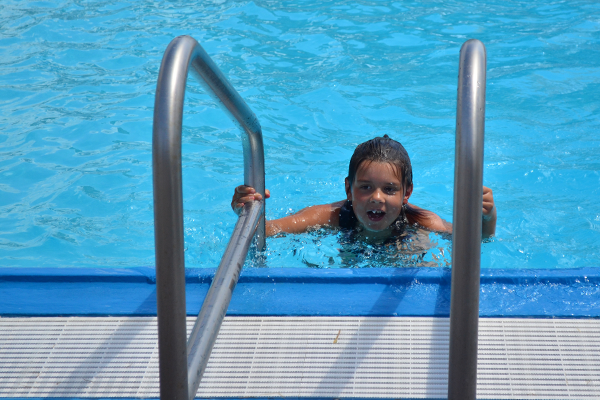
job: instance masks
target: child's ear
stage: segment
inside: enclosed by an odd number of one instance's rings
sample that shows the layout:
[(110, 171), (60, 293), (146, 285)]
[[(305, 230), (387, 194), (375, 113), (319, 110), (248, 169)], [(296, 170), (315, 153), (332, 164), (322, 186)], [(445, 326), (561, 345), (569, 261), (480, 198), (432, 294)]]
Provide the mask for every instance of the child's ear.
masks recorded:
[(407, 187), (405, 191), (403, 200), (403, 204), (407, 204), (410, 197), (412, 193), (413, 189), (413, 185), (411, 185)]
[(349, 180), (346, 176), (345, 181), (345, 189), (347, 196), (347, 200), (352, 200), (351, 189)]

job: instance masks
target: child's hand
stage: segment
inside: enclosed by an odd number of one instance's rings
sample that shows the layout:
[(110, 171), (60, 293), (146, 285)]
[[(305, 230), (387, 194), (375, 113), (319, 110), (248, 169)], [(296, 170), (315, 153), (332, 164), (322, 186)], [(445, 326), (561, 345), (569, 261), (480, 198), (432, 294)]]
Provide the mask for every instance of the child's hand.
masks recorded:
[[(232, 199), (231, 206), (234, 212), (239, 216), (245, 203), (250, 202), (256, 200), (262, 200), (262, 196), (260, 193), (256, 192), (254, 188), (245, 185), (241, 185), (236, 188)], [(270, 194), (269, 190), (265, 189), (265, 198), (269, 198)]]
[(483, 214), (482, 225), (482, 238), (488, 238), (494, 235), (496, 226), (497, 214), (492, 191), (490, 188), (483, 186), (483, 201), (482, 210)]
[(487, 221), (491, 219), (495, 216), (496, 212), (494, 202), (493, 194), (491, 189), (487, 187), (483, 186), (483, 221)]
[(492, 193), (492, 189), (489, 188), (484, 186), (483, 189), (483, 219), (488, 219), (492, 218), (492, 216), (495, 210), (494, 209), (494, 194)]

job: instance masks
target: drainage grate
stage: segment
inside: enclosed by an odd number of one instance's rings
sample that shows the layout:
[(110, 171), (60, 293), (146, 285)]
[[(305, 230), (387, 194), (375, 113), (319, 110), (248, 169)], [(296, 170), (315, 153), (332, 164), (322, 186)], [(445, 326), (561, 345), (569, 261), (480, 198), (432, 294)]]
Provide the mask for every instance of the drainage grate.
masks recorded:
[[(446, 318), (361, 317), (226, 317), (198, 393), (198, 397), (329, 397), (440, 398), (446, 396), (447, 380), (449, 322)], [(66, 318), (0, 318), (0, 397), (158, 397), (158, 381), (156, 319), (139, 317), (97, 318), (70, 317)], [(600, 398), (600, 320), (562, 319), (488, 319), (479, 319), (478, 399), (573, 399)], [(188, 318), (188, 330), (193, 326), (194, 318)]]

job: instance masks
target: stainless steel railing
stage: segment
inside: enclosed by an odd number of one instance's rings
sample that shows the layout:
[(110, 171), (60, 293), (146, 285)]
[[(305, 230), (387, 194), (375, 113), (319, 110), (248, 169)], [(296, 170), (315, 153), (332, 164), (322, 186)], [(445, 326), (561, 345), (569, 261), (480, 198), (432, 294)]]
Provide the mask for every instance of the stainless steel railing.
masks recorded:
[[(261, 128), (255, 116), (198, 43), (190, 36), (181, 36), (172, 41), (165, 52), (160, 70), (156, 94), (153, 131), (153, 160), (158, 329), (159, 340), (160, 390), (162, 399), (185, 400), (194, 398), (253, 236), (256, 231), (258, 249), (264, 248), (264, 202), (255, 202), (245, 205), (189, 339), (186, 345), (186, 318), (181, 165), (181, 139), (183, 103), (189, 66), (210, 93), (215, 96), (243, 131), (245, 182), (264, 195), (264, 158)], [(482, 42), (470, 39), (461, 47), (457, 110), (453, 250), (448, 399), (475, 399), (476, 395), (481, 223), (486, 52)]]
[(453, 238), (450, 325), (449, 371), (448, 378), (448, 400), (474, 400), (476, 396), (480, 273), (480, 259), (482, 228), (482, 204), (483, 158), (486, 74), (486, 49), (480, 41), (472, 39), (463, 44), (460, 53), (457, 106), (454, 195)]
[(262, 250), (265, 244), (264, 202), (254, 202), (245, 206), (235, 228), (220, 265), (204, 302), (188, 345), (186, 341), (186, 315), (181, 150), (183, 104), (187, 78), (190, 68), (210, 94), (220, 102), (226, 112), (243, 131), (242, 137), (244, 160), (244, 183), (253, 187), (264, 196), (264, 156), (261, 127), (255, 115), (227, 80), (197, 41), (188, 36), (179, 36), (171, 42), (164, 53), (158, 79), (155, 101), (153, 128), (153, 172), (157, 300), (160, 382), (160, 395), (162, 399), (177, 400), (193, 399), (207, 362), (253, 236), (256, 232), (257, 249)]

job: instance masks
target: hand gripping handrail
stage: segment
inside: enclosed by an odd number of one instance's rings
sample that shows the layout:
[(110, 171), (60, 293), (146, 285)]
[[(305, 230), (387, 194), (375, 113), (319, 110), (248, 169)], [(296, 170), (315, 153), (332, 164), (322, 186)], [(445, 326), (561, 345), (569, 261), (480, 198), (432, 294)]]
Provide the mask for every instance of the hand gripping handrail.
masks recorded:
[(453, 238), (451, 292), (449, 364), (448, 383), (448, 400), (474, 400), (476, 396), (479, 305), (480, 259), (482, 228), (482, 203), (483, 157), (486, 73), (486, 51), (484, 46), (479, 40), (471, 39), (463, 44), (460, 53), (457, 106), (454, 193)]
[[(153, 125), (153, 170), (155, 237), (160, 393), (161, 399), (178, 400), (193, 399), (225, 313), (255, 230), (258, 250), (264, 249), (264, 205), (262, 201), (246, 205), (238, 221), (201, 310), (192, 334), (189, 349), (201, 353), (189, 355), (193, 365), (188, 369), (188, 348), (186, 344), (186, 313), (181, 154), (181, 145), (183, 106), (187, 77), (190, 67), (202, 84), (222, 105), (226, 112), (243, 131), (242, 137), (244, 160), (244, 183), (255, 188), (260, 193), (264, 195), (264, 157), (261, 127), (255, 115), (227, 80), (197, 41), (188, 36), (181, 36), (172, 40), (164, 53), (159, 74), (156, 92)], [(188, 380), (188, 370), (192, 377)]]

